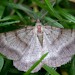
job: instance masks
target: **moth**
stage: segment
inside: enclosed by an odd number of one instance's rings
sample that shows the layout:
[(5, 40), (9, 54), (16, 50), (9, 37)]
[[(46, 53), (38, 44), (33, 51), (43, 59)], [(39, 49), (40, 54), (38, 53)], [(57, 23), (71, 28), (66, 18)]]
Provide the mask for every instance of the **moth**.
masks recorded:
[(7, 57), (9, 59), (13, 60), (13, 64), (18, 70), (22, 71), (26, 71), (38, 60), (39, 60), (42, 55), (48, 52), (48, 54), (45, 58), (32, 72), (36, 72), (40, 70), (43, 64), (46, 64), (51, 67), (58, 67), (62, 65), (67, 63), (67, 62), (71, 60), (72, 57), (75, 53), (75, 30), (59, 28), (53, 27), (48, 25), (44, 26), (42, 24), (38, 19), (35, 25), (36, 26), (28, 26), (24, 28), (17, 30), (4, 33), (1, 33), (0, 36), (0, 53), (1, 53)]

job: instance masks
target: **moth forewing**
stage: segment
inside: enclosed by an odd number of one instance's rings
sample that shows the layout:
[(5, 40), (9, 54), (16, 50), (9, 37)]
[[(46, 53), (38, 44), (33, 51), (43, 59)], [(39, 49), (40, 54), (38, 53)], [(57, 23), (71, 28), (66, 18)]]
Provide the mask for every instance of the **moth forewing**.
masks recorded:
[(0, 53), (1, 53), (7, 57), (8, 59), (17, 60), (19, 59), (21, 55), (20, 56), (18, 52), (16, 52), (18, 51), (12, 48), (9, 47), (11, 46), (9, 46), (4, 33), (3, 33), (1, 34), (0, 35)]

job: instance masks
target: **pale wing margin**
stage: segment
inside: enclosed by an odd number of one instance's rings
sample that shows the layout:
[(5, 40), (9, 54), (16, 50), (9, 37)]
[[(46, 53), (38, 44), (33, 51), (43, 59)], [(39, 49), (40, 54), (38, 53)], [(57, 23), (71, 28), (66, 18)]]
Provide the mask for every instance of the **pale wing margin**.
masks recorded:
[[(19, 40), (19, 36), (16, 36), (20, 33), (16, 33), (20, 31), (23, 32), (19, 34), (23, 34), (21, 36), (24, 34), (26, 38), (27, 34), (29, 37), (31, 36), (28, 35), (29, 33), (26, 34), (27, 30), (28, 31), (27, 27), (25, 28), (14, 31), (7, 32), (5, 33), (1, 33), (0, 36), (0, 53), (1, 53), (7, 57), (9, 59), (13, 60), (17, 60), (21, 58), (26, 50), (28, 46), (28, 44), (24, 42), (20, 39)], [(30, 29), (31, 30), (32, 30), (31, 26)], [(25, 30), (25, 31), (24, 32), (24, 30)], [(31, 33), (31, 35), (32, 35), (32, 34)]]

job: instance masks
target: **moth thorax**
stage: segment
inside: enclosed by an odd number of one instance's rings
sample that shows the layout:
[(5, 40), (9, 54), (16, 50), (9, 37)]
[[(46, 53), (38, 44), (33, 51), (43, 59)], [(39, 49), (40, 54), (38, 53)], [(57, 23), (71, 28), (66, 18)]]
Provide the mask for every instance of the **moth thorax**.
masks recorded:
[(38, 25), (37, 28), (37, 32), (40, 33), (42, 32), (42, 28), (41, 25)]
[(43, 45), (43, 29), (41, 25), (38, 25), (37, 28), (37, 36), (41, 45), (42, 47)]

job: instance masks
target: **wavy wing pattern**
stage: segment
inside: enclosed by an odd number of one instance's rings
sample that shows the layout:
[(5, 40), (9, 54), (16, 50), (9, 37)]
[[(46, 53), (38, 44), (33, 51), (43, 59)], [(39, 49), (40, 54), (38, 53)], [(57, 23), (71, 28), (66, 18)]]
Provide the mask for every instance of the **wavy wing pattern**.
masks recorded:
[[(41, 69), (42, 65), (45, 64), (46, 64), (52, 67), (58, 67), (66, 63), (71, 60), (71, 58), (75, 53), (75, 30), (66, 29), (62, 29), (49, 26), (42, 26), (42, 24), (40, 23), (36, 23), (35, 27), (30, 27), (30, 26), (25, 28), (14, 31), (9, 32), (5, 33), (1, 33), (0, 36), (0, 53), (1, 53), (7, 57), (9, 59), (13, 60), (13, 63), (15, 67), (22, 71), (27, 71), (38, 59), (39, 61), (39, 59), (44, 53), (49, 52), (46, 58), (31, 72), (36, 72)], [(37, 31), (38, 29), (37, 28), (38, 25), (41, 25), (42, 30), (41, 31), (43, 32), (39, 33)]]

